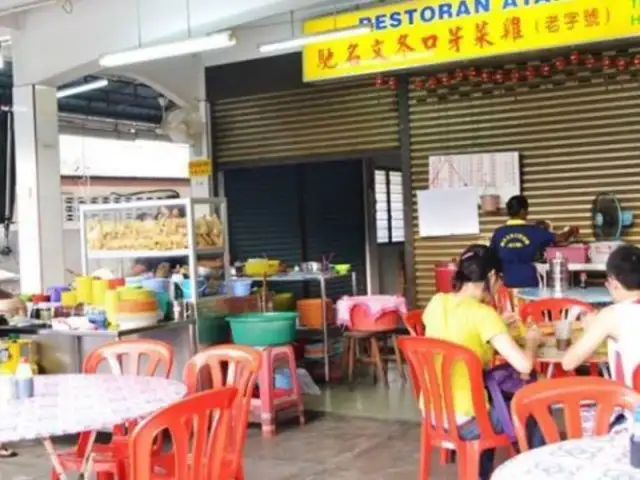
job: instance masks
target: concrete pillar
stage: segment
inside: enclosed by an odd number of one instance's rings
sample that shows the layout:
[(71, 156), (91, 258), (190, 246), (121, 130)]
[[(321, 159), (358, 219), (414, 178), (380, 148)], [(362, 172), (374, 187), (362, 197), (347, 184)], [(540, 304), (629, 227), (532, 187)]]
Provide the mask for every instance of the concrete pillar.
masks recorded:
[[(195, 83), (197, 90), (194, 95), (197, 101), (197, 108), (204, 125), (204, 131), (199, 142), (193, 145), (190, 150), (191, 158), (206, 158), (212, 161), (211, 124), (210, 126), (211, 117), (209, 105), (206, 99), (206, 89), (205, 68), (203, 63), (199, 69), (194, 72), (198, 77)], [(191, 178), (191, 196), (200, 198), (213, 196), (213, 187), (212, 176)]]
[(20, 282), (22, 291), (28, 293), (42, 292), (51, 286), (64, 284), (63, 215), (62, 210), (59, 147), (58, 112), (56, 92), (55, 88), (37, 85), (26, 85), (13, 88), (15, 131), (17, 200), (17, 212)]

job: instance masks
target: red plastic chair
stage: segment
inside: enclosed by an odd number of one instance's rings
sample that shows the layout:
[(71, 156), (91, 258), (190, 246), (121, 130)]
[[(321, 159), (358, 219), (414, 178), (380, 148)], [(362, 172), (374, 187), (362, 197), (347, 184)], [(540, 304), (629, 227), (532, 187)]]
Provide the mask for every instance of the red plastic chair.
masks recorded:
[(512, 312), (516, 311), (514, 299), (510, 290), (504, 284), (499, 283), (496, 288), (493, 296), (493, 300), (495, 307), (498, 312), (502, 314), (506, 312)]
[(640, 394), (614, 381), (597, 377), (569, 377), (538, 382), (526, 385), (514, 395), (511, 405), (514, 427), (520, 450), (525, 451), (529, 449), (526, 432), (526, 421), (531, 415), (541, 430), (546, 443), (554, 443), (562, 441), (558, 426), (551, 413), (551, 406), (561, 404), (564, 408), (564, 416), (568, 439), (574, 439), (583, 437), (583, 423), (581, 413), (581, 406), (588, 402), (596, 403), (595, 421), (593, 427), (593, 435), (605, 435), (609, 432), (611, 417), (616, 406), (628, 410), (633, 410), (640, 402)]
[(589, 313), (596, 310), (591, 304), (578, 300), (569, 298), (545, 298), (522, 304), (520, 307), (520, 317), (526, 322), (532, 321), (538, 324), (557, 321), (565, 318), (569, 310), (574, 306), (582, 308), (585, 312)]
[[(140, 423), (131, 436), (129, 444), (129, 455), (131, 462), (131, 480), (151, 480), (155, 478), (168, 478), (154, 472), (155, 463), (154, 459), (157, 439), (167, 433), (172, 443), (171, 462), (175, 474), (172, 478), (183, 480), (226, 479), (223, 475), (223, 467), (233, 406), (238, 390), (234, 387), (206, 391), (192, 395), (152, 415)], [(189, 461), (192, 457), (198, 461)]]
[(411, 336), (423, 337), (425, 334), (425, 330), (423, 322), (423, 310), (413, 310), (406, 313), (403, 317), (403, 322), (406, 328), (408, 329)]
[(634, 370), (632, 379), (633, 381), (633, 388), (638, 392), (640, 392), (640, 365), (638, 365)]
[[(481, 361), (475, 353), (464, 347), (445, 341), (427, 338), (405, 337), (398, 338), (399, 345), (409, 365), (410, 376), (422, 398), (423, 404), (423, 418), (421, 427), (420, 480), (427, 480), (430, 476), (431, 450), (435, 448), (457, 451), (458, 475), (459, 480), (477, 480), (479, 476), (479, 466), (480, 454), (485, 450), (499, 447), (510, 448), (510, 441), (505, 434), (496, 434), (491, 424), (486, 402)], [(452, 365), (460, 363), (466, 366), (469, 376), (474, 411), (480, 434), (479, 440), (462, 440), (459, 434), (453, 404), (452, 380)]]
[[(575, 307), (579, 307), (586, 313), (590, 313), (596, 310), (591, 304), (579, 300), (568, 298), (544, 298), (520, 305), (520, 318), (527, 323), (532, 322), (539, 324), (549, 323), (561, 320), (565, 318), (571, 308)], [(553, 378), (575, 375), (575, 372), (566, 372), (559, 368), (555, 368)], [(536, 369), (539, 373), (544, 374), (546, 362), (538, 361)], [(590, 375), (595, 376), (599, 376), (598, 366), (594, 364), (590, 364)]]
[(231, 386), (239, 389), (233, 409), (230, 439), (224, 464), (225, 479), (244, 480), (242, 460), (252, 396), (255, 388), (262, 360), (261, 352), (251, 347), (236, 345), (222, 345), (209, 348), (197, 354), (188, 361), (184, 368), (183, 379), (190, 395), (208, 388), (218, 389)]
[[(146, 376), (153, 376), (161, 373), (165, 378), (169, 377), (173, 366), (174, 354), (172, 347), (168, 344), (160, 341), (145, 339), (127, 339), (108, 343), (90, 352), (85, 358), (83, 364), (83, 374), (96, 374), (101, 366), (106, 366), (110, 372), (117, 375), (122, 374), (130, 374)], [(128, 450), (127, 443), (128, 439), (127, 432), (131, 432), (135, 426), (134, 422), (114, 427), (112, 434), (112, 441), (108, 444), (94, 444), (91, 453), (95, 454), (92, 462), (93, 470), (97, 475), (99, 480), (107, 480), (115, 477), (119, 480), (125, 480), (127, 476), (126, 470)], [(63, 450), (58, 455), (61, 466), (67, 472), (81, 472), (85, 456), (92, 432), (82, 432), (74, 449)], [(56, 472), (52, 468), (51, 475), (51, 480), (59, 480)]]

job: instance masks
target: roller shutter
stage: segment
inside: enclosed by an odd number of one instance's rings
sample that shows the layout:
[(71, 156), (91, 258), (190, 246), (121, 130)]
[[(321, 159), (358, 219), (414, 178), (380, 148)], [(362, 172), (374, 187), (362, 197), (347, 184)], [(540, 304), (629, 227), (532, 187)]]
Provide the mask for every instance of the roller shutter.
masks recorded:
[[(490, 152), (504, 150), (519, 151), (521, 155), (522, 191), (530, 200), (532, 218), (545, 218), (557, 226), (575, 224), (581, 228), (583, 241), (592, 241), (590, 209), (592, 200), (598, 192), (608, 191), (616, 194), (625, 208), (634, 210), (636, 218), (640, 218), (640, 124), (637, 120), (640, 109), (639, 78), (630, 75), (607, 79), (591, 75), (551, 86), (551, 82), (538, 88), (468, 96), (437, 101), (427, 100), (423, 92), (412, 92), (410, 97), (411, 155), (412, 191), (429, 188), (428, 156), (440, 153)], [(455, 257), (469, 242), (486, 239), (505, 218), (498, 216), (482, 216), (480, 237), (418, 238), (416, 206), (415, 195), (412, 203), (417, 297), (418, 303), (424, 306), (434, 291), (433, 265), (436, 261)], [(640, 222), (625, 232), (625, 241), (640, 242)]]
[[(365, 285), (365, 235), (363, 174), (362, 161), (350, 161), (348, 162), (329, 162), (304, 165), (303, 197), (305, 230), (305, 248), (307, 259), (319, 261), (322, 257), (332, 255), (332, 263), (349, 263), (357, 274), (359, 290), (363, 293)], [(327, 295), (334, 299), (352, 293), (351, 278), (342, 278), (327, 282)], [(319, 296), (319, 288), (315, 285), (310, 285), (310, 296)]]
[(228, 199), (230, 248), (232, 259), (242, 261), (248, 258), (261, 258), (265, 256), (283, 261), (288, 264), (298, 264), (302, 259), (301, 228), (299, 211), (300, 205), (296, 188), (297, 172), (295, 168), (290, 166), (277, 166), (279, 167), (236, 169), (225, 172), (225, 194)]
[[(228, 169), (224, 175), (225, 192), (229, 207), (229, 234), (232, 259), (237, 260), (265, 256), (283, 261), (288, 265), (296, 265), (304, 261), (321, 261), (323, 256), (332, 255), (333, 263), (351, 263), (358, 276), (360, 287), (364, 288), (365, 270), (365, 238), (362, 161), (331, 162), (251, 168)], [(279, 284), (274, 282), (271, 286), (275, 291), (291, 291), (301, 298), (304, 294), (316, 297), (320, 296), (318, 284), (309, 282), (305, 285), (293, 283)], [(327, 282), (327, 296), (335, 299), (351, 292), (351, 280), (346, 278)]]
[(375, 88), (370, 78), (365, 80), (351, 81), (328, 85), (312, 85), (296, 90), (218, 101), (213, 104), (216, 160), (225, 167), (234, 162), (296, 159), (351, 152), (363, 153), (398, 148), (398, 121), (396, 95), (392, 90)]

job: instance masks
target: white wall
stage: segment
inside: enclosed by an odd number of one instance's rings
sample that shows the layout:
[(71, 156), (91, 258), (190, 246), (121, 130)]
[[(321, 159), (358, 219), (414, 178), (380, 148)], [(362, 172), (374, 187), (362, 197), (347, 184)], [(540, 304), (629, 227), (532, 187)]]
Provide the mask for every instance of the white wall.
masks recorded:
[(60, 135), (60, 146), (61, 176), (68, 176), (121, 177), (128, 178), (184, 178), (188, 177), (189, 146), (185, 144), (179, 144), (168, 142), (145, 140), (122, 140), (85, 136)]

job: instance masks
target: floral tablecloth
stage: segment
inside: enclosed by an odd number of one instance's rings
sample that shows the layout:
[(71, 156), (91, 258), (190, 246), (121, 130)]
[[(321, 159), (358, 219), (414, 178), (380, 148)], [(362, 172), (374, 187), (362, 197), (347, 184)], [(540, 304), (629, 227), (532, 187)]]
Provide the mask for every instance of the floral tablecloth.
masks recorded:
[(492, 476), (492, 480), (575, 480), (640, 480), (640, 469), (635, 469), (630, 465), (629, 456), (629, 436), (627, 430), (622, 430), (617, 433), (602, 437), (593, 437), (566, 441), (546, 446), (523, 453), (509, 460), (499, 467)]
[(71, 374), (72, 375), (39, 375), (35, 377), (35, 394), (33, 398), (22, 400), (15, 400), (0, 405), (0, 443), (39, 439), (95, 430), (108, 429), (123, 422), (140, 418), (152, 413), (183, 397), (186, 393), (186, 386), (179, 382), (157, 377)]

